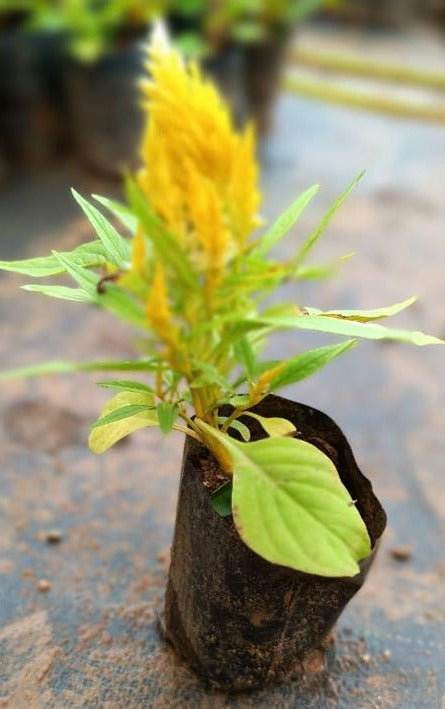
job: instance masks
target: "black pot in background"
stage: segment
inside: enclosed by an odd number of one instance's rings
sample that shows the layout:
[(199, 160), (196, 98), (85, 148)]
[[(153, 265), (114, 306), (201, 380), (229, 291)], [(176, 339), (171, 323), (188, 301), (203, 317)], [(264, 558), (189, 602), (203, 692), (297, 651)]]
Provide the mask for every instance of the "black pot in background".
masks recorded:
[(10, 163), (32, 163), (40, 164), (54, 156), (66, 140), (66, 124), (61, 115), (62, 97), (61, 79), (65, 60), (62, 37), (51, 33), (28, 33), (16, 29), (2, 32), (0, 38), (0, 150)]
[(361, 572), (353, 578), (328, 578), (306, 574), (267, 562), (248, 548), (242, 541), (234, 527), (232, 517), (222, 518), (211, 507), (208, 490), (203, 483), (203, 467), (217, 464), (204, 447), (189, 438), (185, 446), (170, 571), (165, 601), (164, 628), (166, 637), (196, 671), (214, 686), (229, 690), (241, 690), (259, 688), (273, 682), (286, 679), (301, 671), (301, 661), (324, 641), (345, 606), (363, 584), (373, 559), (377, 543), (386, 526), (386, 516), (368, 481), (358, 469), (349, 445), (341, 431), (331, 419), (315, 409), (274, 396), (270, 396), (252, 410), (262, 415), (285, 417), (294, 423), (302, 438), (314, 444), (331, 458), (365, 521), (372, 543), (373, 553), (361, 563)]
[(143, 59), (140, 45), (135, 43), (125, 48), (108, 53), (92, 64), (84, 64), (72, 61), (67, 71), (65, 87), (68, 115), (74, 148), (83, 162), (96, 171), (111, 176), (119, 176), (124, 168), (133, 167), (137, 164), (138, 152), (143, 124), (142, 113), (138, 105), (140, 98), (137, 82), (143, 73)]

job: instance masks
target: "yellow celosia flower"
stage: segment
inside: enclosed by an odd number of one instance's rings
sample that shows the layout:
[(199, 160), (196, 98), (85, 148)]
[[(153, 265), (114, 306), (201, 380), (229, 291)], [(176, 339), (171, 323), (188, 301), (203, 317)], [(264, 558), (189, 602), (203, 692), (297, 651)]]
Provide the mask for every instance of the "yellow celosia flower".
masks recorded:
[(147, 67), (151, 78), (142, 84), (147, 121), (141, 152), (143, 166), (139, 174), (139, 183), (150, 204), (188, 254), (196, 269), (206, 276), (208, 284), (213, 287), (220, 277), (226, 263), (244, 248), (248, 237), (258, 224), (256, 215), (260, 200), (257, 184), (258, 170), (255, 158), (255, 141), (252, 127), (240, 135), (235, 131), (229, 111), (214, 85), (203, 77), (196, 62), (185, 63), (182, 58), (169, 44), (158, 28), (149, 49)]
[(135, 236), (133, 240), (132, 249), (132, 268), (137, 274), (144, 275), (146, 268), (146, 249), (145, 238), (142, 227), (139, 225), (138, 229)]
[(147, 319), (149, 324), (160, 338), (167, 344), (172, 344), (176, 330), (173, 324), (172, 317), (168, 301), (163, 266), (159, 263), (157, 263), (146, 305), (146, 311)]

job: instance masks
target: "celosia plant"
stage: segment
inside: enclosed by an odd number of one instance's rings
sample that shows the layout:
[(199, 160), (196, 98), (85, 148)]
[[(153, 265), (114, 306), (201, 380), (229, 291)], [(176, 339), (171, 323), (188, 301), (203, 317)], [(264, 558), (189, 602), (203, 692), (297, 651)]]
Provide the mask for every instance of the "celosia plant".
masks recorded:
[[(294, 303), (266, 306), (263, 299), (281, 283), (314, 275), (317, 269), (304, 263), (325, 227), (354, 185), (344, 192), (289, 262), (280, 262), (269, 256), (269, 252), (292, 226), (318, 189), (315, 185), (298, 197), (272, 226), (258, 233), (260, 197), (253, 128), (237, 134), (228, 111), (214, 86), (202, 76), (196, 63), (187, 64), (170, 46), (160, 30), (149, 47), (147, 74), (142, 86), (147, 122), (141, 150), (142, 168), (127, 184), (127, 205), (96, 197), (122, 224), (128, 235), (123, 237), (93, 204), (73, 192), (99, 238), (68, 252), (54, 252), (50, 257), (0, 264), (5, 269), (32, 276), (51, 276), (67, 272), (78, 286), (28, 285), (23, 288), (59, 298), (84, 302), (104, 308), (140, 330), (143, 356), (134, 361), (72, 363), (58, 362), (11, 373), (23, 375), (54, 371), (105, 370), (140, 372), (142, 380), (113, 379), (99, 382), (100, 386), (117, 391), (91, 429), (90, 448), (100, 454), (122, 438), (138, 429), (158, 427), (166, 434), (175, 428), (198, 440), (212, 452), (230, 481), (213, 495), (213, 504), (220, 515), (232, 512), (236, 528), (246, 544), (270, 562), (325, 576), (352, 576), (358, 572), (358, 562), (370, 554), (370, 542), (366, 527), (330, 459), (314, 446), (298, 438), (293, 425), (285, 419), (260, 417), (250, 410), (268, 394), (307, 377), (355, 345), (356, 338), (389, 339), (421, 345), (440, 343), (439, 339), (417, 332), (389, 329), (376, 322), (407, 307), (414, 298), (388, 308), (360, 311), (335, 309), (325, 312)], [(297, 354), (281, 362), (261, 359), (261, 346), (270, 335), (284, 329), (312, 330), (351, 338)], [(265, 438), (250, 442), (249, 418), (253, 417), (261, 424)]]

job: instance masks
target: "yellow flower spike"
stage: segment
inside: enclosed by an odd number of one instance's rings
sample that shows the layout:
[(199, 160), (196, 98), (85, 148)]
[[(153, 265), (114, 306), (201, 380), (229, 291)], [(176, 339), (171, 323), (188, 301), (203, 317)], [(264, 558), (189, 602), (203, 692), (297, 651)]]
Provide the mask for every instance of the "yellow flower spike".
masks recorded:
[(252, 127), (240, 136), (234, 128), (230, 112), (212, 82), (206, 79), (195, 62), (185, 62), (177, 51), (171, 47), (163, 30), (158, 27), (148, 48), (147, 68), (151, 77), (141, 82), (143, 104), (147, 117), (141, 151), (142, 167), (138, 176), (139, 184), (151, 206), (187, 252), (197, 271), (205, 276), (207, 286), (217, 282), (224, 266), (245, 247), (249, 235), (257, 226), (256, 214), (260, 201), (258, 186), (258, 168), (255, 158), (255, 135)]
[(275, 367), (262, 373), (257, 381), (253, 386), (250, 391), (249, 397), (251, 405), (257, 403), (268, 393), (270, 384), (277, 375), (281, 373), (286, 364), (284, 361)]
[(148, 323), (163, 341), (171, 346), (176, 337), (176, 329), (173, 324), (172, 320), (172, 316), (169, 305), (163, 267), (159, 262), (156, 267), (149, 295), (146, 304), (146, 312)]
[(145, 275), (146, 269), (146, 246), (144, 232), (142, 226), (139, 225), (135, 236), (133, 240), (132, 249), (132, 270), (142, 276)]

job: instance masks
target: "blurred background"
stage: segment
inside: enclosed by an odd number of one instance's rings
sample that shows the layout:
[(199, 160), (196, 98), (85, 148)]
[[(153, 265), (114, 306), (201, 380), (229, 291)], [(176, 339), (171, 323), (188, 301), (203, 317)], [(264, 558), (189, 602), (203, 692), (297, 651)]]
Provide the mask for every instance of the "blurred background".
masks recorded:
[[(141, 124), (136, 83), (143, 70), (142, 46), (154, 17), (164, 16), (175, 42), (221, 86), (240, 125), (252, 117), (257, 125), (264, 197), (261, 212), (272, 219), (303, 190), (319, 181), (321, 191), (275, 254), (288, 257), (314, 227), (336, 197), (362, 169), (368, 170), (317, 246), (316, 261), (328, 265), (347, 253), (358, 255), (342, 262), (339, 279), (309, 280), (287, 287), (287, 299), (325, 309), (384, 306), (418, 293), (420, 302), (399, 316), (394, 325), (445, 336), (445, 0), (0, 0), (0, 259), (24, 258), (69, 249), (92, 235), (68, 189), (120, 197), (122, 171), (137, 166)], [(3, 383), (0, 392), (0, 705), (138, 707), (283, 707), (440, 708), (445, 694), (445, 562), (445, 496), (443, 488), (445, 380), (443, 348), (414, 348), (382, 343), (368, 343), (290, 391), (289, 396), (326, 411), (342, 426), (364, 471), (368, 474), (389, 515), (389, 526), (369, 582), (342, 619), (338, 628), (335, 662), (322, 690), (294, 685), (235, 700), (208, 694), (186, 667), (177, 662), (159, 640), (157, 614), (162, 598), (176, 499), (182, 439), (138, 436), (99, 459), (85, 448), (88, 428), (104, 401), (104, 393), (93, 386), (97, 378), (82, 375)], [(6, 273), (0, 276), (0, 368), (15, 367), (53, 358), (79, 360), (133, 357), (136, 349), (128, 331), (95, 309), (54, 301), (18, 290), (24, 279)], [(280, 358), (305, 346), (327, 344), (322, 335), (280, 334), (270, 354)], [(60, 545), (44, 542), (53, 527), (60, 531)], [(52, 590), (39, 594), (38, 580), (47, 579)]]

